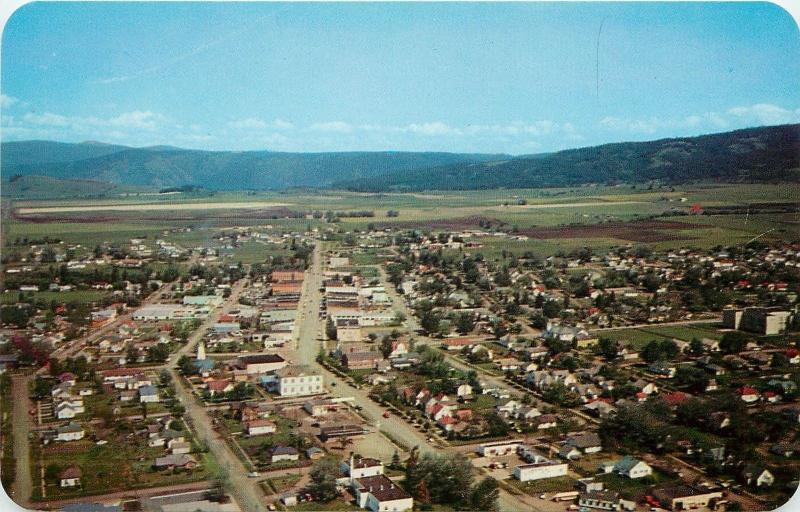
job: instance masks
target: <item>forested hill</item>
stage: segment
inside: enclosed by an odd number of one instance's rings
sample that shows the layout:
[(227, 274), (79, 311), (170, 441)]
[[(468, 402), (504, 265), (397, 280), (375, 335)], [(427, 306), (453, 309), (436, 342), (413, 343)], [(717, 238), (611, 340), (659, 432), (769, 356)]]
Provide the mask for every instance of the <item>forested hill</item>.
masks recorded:
[(703, 180), (737, 182), (800, 181), (800, 124), (747, 129), (718, 134), (643, 142), (616, 143), (544, 154), (513, 157), (507, 155), (406, 152), (284, 153), (265, 151), (211, 151), (189, 150), (164, 146), (137, 148), (92, 142), (76, 144), (42, 141), (6, 142), (2, 144), (2, 176), (4, 181), (23, 176), (41, 176), (63, 180), (91, 180), (119, 185), (156, 188), (194, 186), (210, 190), (279, 189), (298, 187), (331, 187), (361, 191), (510, 188), (566, 186), (594, 183), (602, 184), (647, 182), (653, 180), (674, 183)]
[(607, 184), (647, 182), (653, 180), (675, 183), (703, 180), (733, 182), (747, 182), (800, 181), (800, 124), (747, 129), (709, 135), (642, 142), (616, 143), (562, 151), (555, 153), (480, 162), (466, 162), (443, 165), (430, 169), (399, 172), (366, 180), (354, 180), (335, 183), (336, 187), (357, 191), (448, 189), (523, 188), (579, 185), (589, 183)]
[(94, 143), (73, 144), (44, 141), (22, 141), (2, 143), (2, 175), (4, 180), (20, 176), (44, 176), (65, 180), (92, 180), (123, 185), (145, 186), (158, 188), (191, 185), (199, 186), (212, 190), (261, 189), (278, 189), (294, 187), (326, 187), (335, 182), (360, 179), (371, 179), (396, 172), (404, 172), (457, 163), (472, 163), (509, 157), (502, 155), (464, 154), (423, 152), (284, 153), (265, 151), (204, 151), (165, 147), (135, 148)]

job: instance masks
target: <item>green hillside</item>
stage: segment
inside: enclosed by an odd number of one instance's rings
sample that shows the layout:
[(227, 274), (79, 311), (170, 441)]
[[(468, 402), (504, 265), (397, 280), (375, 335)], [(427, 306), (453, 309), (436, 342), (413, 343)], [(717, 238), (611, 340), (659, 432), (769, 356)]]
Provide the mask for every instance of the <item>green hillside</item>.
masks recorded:
[(590, 183), (606, 184), (639, 183), (655, 180), (668, 183), (680, 183), (694, 181), (754, 182), (800, 181), (800, 124), (747, 129), (718, 134), (643, 142), (618, 143), (563, 151), (546, 155), (527, 156), (488, 162), (452, 164), (424, 170), (390, 174), (380, 178), (336, 183), (339, 187), (357, 191), (449, 189), (528, 188), (576, 185)]

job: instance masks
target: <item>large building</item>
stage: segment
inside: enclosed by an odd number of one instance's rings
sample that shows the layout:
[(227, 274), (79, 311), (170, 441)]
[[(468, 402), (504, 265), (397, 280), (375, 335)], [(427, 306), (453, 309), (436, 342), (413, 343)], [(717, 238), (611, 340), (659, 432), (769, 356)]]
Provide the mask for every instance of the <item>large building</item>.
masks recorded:
[(183, 296), (183, 304), (186, 305), (201, 306), (216, 307), (220, 305), (224, 302), (224, 298), (222, 296), (214, 295), (199, 295), (195, 296)]
[(686, 510), (700, 508), (704, 508), (715, 509), (717, 504), (722, 498), (722, 492), (702, 490), (685, 485), (676, 485), (676, 486), (657, 488), (652, 491), (652, 496), (660, 502), (660, 504), (669, 510)]
[(374, 512), (400, 512), (413, 509), (413, 498), (403, 489), (383, 474), (358, 479), (353, 486), (355, 491), (357, 504), (362, 508), (368, 509)]
[(244, 355), (237, 357), (236, 366), (250, 375), (274, 372), (287, 366), (287, 362), (280, 356), (276, 354), (253, 354), (249, 355)]
[(289, 366), (275, 371), (274, 375), (269, 377), (264, 381), (267, 387), (276, 392), (283, 397), (290, 397), (305, 396), (317, 394), (324, 392), (323, 383), (323, 376), (318, 372), (313, 372), (309, 366)]
[(517, 452), (529, 463), (514, 467), (513, 476), (522, 482), (541, 479), (563, 476), (567, 475), (568, 468), (568, 464), (551, 460), (530, 447), (525, 445), (520, 445)]
[(776, 335), (785, 331), (792, 315), (789, 311), (782, 310), (778, 308), (756, 307), (742, 308), (728, 308), (723, 311), (723, 326), (726, 328), (746, 331), (764, 335)]

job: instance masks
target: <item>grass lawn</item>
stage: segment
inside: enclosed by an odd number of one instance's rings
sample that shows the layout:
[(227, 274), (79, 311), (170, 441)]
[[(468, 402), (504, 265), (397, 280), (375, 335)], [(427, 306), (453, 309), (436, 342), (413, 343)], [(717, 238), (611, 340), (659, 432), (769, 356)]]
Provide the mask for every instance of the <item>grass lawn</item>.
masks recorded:
[(595, 479), (604, 482), (607, 489), (613, 491), (617, 491), (625, 497), (630, 498), (634, 498), (643, 493), (652, 486), (658, 484), (666, 484), (673, 480), (658, 471), (654, 471), (650, 477), (631, 479), (614, 473), (599, 475)]
[[(75, 290), (73, 291), (60, 292), (54, 291), (27, 292), (23, 293), (26, 298), (33, 298), (34, 301), (49, 303), (54, 300), (58, 303), (75, 303), (88, 304), (101, 301), (106, 298), (111, 297), (112, 293), (108, 291), (92, 290)], [(0, 295), (0, 303), (5, 304), (14, 304), (18, 302), (19, 296), (19, 291), (12, 290)]]
[(606, 338), (623, 343), (623, 345), (629, 345), (635, 349), (638, 350), (654, 339), (663, 339), (668, 337), (666, 335), (649, 332), (639, 329), (618, 329), (616, 330), (606, 330), (596, 331), (592, 334), (600, 338)]
[(575, 486), (577, 482), (574, 478), (567, 476), (549, 478), (524, 482), (521, 482), (515, 478), (509, 479), (507, 482), (530, 495), (552, 492), (563, 492), (576, 490)]
[(362, 510), (354, 504), (345, 501), (341, 498), (339, 498), (326, 503), (312, 502), (301, 503), (293, 507), (286, 508), (286, 510), (299, 512), (304, 511), (312, 512), (323, 511), (353, 511)]
[(271, 478), (260, 483), (266, 494), (279, 494), (294, 486), (300, 479), (299, 475), (291, 474), (286, 476)]

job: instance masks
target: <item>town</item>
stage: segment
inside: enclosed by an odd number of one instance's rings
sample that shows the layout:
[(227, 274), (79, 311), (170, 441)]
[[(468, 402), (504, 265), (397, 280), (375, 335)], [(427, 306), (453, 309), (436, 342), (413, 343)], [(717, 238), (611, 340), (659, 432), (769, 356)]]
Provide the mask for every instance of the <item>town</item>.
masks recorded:
[(379, 225), (343, 230), (334, 215), (319, 216), (314, 222), (221, 228), (201, 236), (184, 227), (114, 242), (76, 243), (48, 238), (7, 240), (2, 299), (2, 480), (18, 502), (41, 510), (96, 510), (436, 510), (766, 510), (785, 502), (797, 487), (800, 468), (799, 339), (800, 244), (771, 239), (730, 246), (657, 248), (631, 242), (607, 250), (583, 246), (546, 255), (525, 249), (532, 241), (514, 228), (489, 226), (412, 229)]

